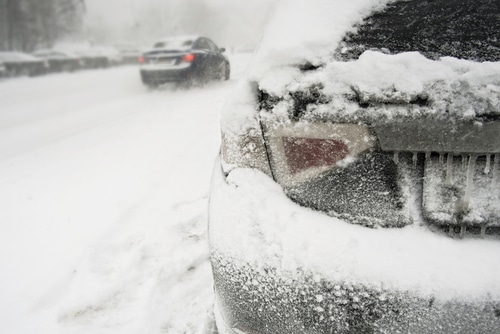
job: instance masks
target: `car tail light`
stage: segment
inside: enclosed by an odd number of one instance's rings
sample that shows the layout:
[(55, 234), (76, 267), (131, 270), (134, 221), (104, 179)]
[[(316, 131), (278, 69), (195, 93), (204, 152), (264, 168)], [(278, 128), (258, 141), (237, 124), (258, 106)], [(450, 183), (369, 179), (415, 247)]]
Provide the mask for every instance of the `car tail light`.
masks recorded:
[(182, 61), (185, 62), (189, 62), (189, 63), (194, 61), (196, 57), (196, 55), (191, 53), (190, 53), (188, 54), (187, 54), (182, 57)]
[(322, 139), (312, 138), (288, 137), (282, 137), (284, 153), (289, 170), (291, 174), (295, 174), (313, 167), (334, 166), (340, 161), (348, 157), (349, 151), (347, 144), (341, 140)]
[(145, 61), (145, 57), (143, 56), (139, 56), (138, 58), (138, 62), (141, 64), (143, 64)]
[(299, 122), (277, 126), (263, 126), (269, 154), (269, 160), (275, 179), (282, 185), (289, 186), (304, 182), (326, 171), (336, 167), (345, 167), (354, 160), (356, 156), (375, 146), (375, 138), (371, 134), (368, 126), (359, 124), (339, 124)]

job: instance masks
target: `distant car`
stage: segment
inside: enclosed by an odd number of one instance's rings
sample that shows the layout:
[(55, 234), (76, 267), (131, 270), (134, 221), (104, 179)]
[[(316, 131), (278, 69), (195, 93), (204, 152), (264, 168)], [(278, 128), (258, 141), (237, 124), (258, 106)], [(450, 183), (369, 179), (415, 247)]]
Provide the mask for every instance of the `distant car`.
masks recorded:
[(228, 80), (230, 77), (230, 63), (227, 57), (223, 53), (225, 48), (219, 48), (216, 44), (206, 37), (194, 36), (181, 36), (161, 40), (154, 44), (153, 49), (145, 53), (139, 58), (141, 79), (146, 86), (153, 87), (166, 83), (171, 82), (190, 84), (197, 82), (205, 82), (211, 80)]
[(31, 55), (25, 53), (12, 51), (5, 51), (0, 53), (0, 60), (4, 65), (6, 71), (6, 75), (11, 77), (16, 76), (35, 76), (43, 74), (47, 72), (49, 68), (48, 62), (46, 60), (42, 60)]
[(48, 62), (49, 68), (51, 72), (72, 72), (83, 68), (84, 63), (80, 57), (70, 52), (60, 50), (52, 49), (48, 49), (44, 50), (39, 50), (34, 52), (33, 55), (39, 58), (44, 59)]
[(118, 49), (114, 47), (110, 46), (95, 46), (97, 47), (93, 47), (90, 51), (91, 51), (97, 56), (102, 56), (106, 58), (107, 59), (106, 66), (116, 66), (122, 64), (123, 59), (122, 55)]
[(113, 64), (113, 56), (111, 56), (106, 52), (99, 48), (92, 48), (88, 47), (90, 48), (72, 49), (70, 52), (78, 56), (81, 60), (83, 64), (83, 69), (100, 69), (107, 68)]
[(246, 77), (223, 108), (221, 124), (221, 154), (215, 166), (210, 197), (208, 233), (215, 289), (215, 318), (220, 334), (441, 333), (500, 333), (500, 50), (499, 46), (500, 12), (499, 2), (463, 0), (337, 1), (312, 0), (307, 2), (282, 0), (278, 5)]

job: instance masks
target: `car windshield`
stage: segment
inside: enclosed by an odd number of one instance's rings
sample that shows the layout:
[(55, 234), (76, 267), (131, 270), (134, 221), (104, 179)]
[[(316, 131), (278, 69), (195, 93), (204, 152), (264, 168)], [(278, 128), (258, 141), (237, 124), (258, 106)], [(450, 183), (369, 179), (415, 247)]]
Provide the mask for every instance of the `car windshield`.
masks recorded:
[(340, 47), (345, 58), (356, 58), (368, 49), (383, 50), (393, 53), (417, 51), (432, 59), (438, 59), (443, 56), (447, 56), (478, 61), (498, 61), (500, 57), (500, 49), (498, 45), (498, 32), (500, 28), (499, 9), (498, 5), (493, 2), (484, 2), (479, 5), (475, 1), (461, 0), (454, 1), (444, 0), (437, 0), (424, 5), (418, 1), (409, 2), (405, 1), (389, 4), (386, 9), (373, 15), (365, 20), (355, 31), (347, 35)]

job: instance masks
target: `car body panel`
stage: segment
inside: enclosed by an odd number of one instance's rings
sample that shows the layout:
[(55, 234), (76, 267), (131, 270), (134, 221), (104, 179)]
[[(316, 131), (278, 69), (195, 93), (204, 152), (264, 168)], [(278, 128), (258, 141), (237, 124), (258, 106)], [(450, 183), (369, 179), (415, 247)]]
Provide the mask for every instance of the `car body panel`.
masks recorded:
[(33, 53), (34, 56), (39, 58), (44, 59), (48, 62), (49, 66), (51, 72), (63, 72), (61, 71), (70, 72), (75, 71), (83, 68), (84, 64), (80, 57), (76, 55), (69, 52), (53, 49), (47, 50), (39, 50)]

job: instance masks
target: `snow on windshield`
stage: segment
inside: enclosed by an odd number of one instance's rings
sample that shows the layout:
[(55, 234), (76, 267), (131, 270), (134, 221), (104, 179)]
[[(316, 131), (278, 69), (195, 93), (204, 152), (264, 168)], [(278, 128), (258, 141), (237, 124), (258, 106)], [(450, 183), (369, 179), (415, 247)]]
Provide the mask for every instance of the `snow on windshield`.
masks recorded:
[[(456, 118), (476, 118), (486, 115), (491, 116), (500, 115), (500, 62), (488, 62), (480, 63), (448, 57), (433, 61), (416, 52), (412, 52), (390, 55), (372, 51), (366, 51), (354, 62), (332, 61), (320, 70), (302, 73), (292, 67), (288, 71), (289, 75), (286, 80), (279, 81), (274, 77), (265, 77), (260, 82), (260, 88), (275, 95), (286, 99), (286, 91), (304, 91), (315, 85), (320, 85), (322, 93), (331, 103), (310, 107), (313, 114), (327, 116), (334, 113), (336, 117), (342, 117), (348, 120), (361, 117), (368, 121), (374, 121), (383, 116), (393, 118), (397, 116), (410, 117), (415, 114), (440, 117), (452, 115)], [(285, 69), (280, 69), (275, 72), (283, 73)], [(359, 106), (365, 104), (365, 109)]]

